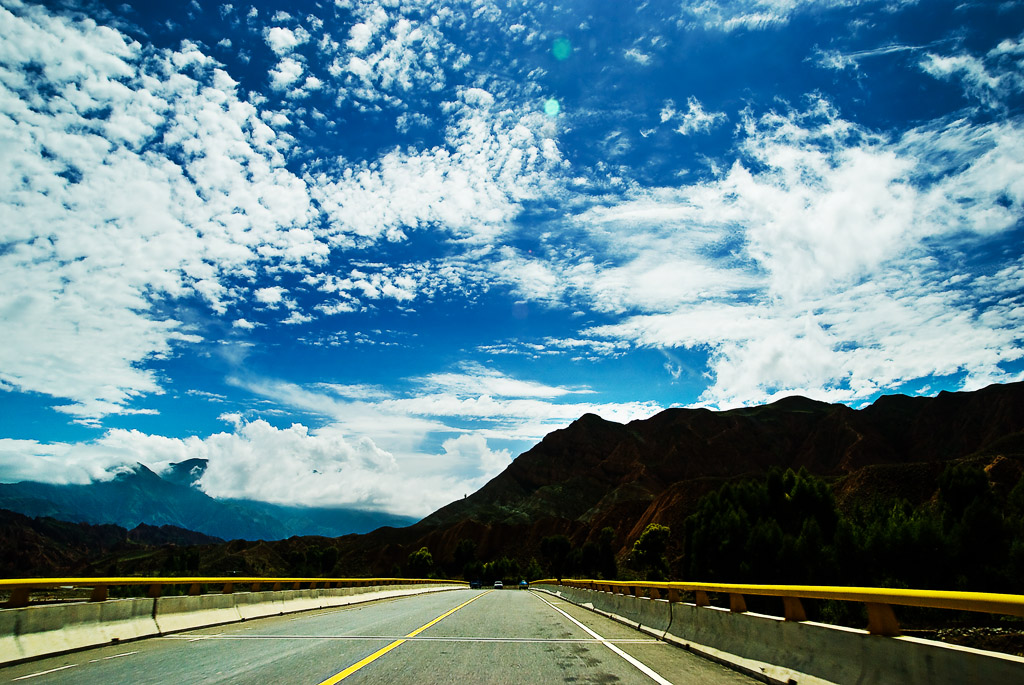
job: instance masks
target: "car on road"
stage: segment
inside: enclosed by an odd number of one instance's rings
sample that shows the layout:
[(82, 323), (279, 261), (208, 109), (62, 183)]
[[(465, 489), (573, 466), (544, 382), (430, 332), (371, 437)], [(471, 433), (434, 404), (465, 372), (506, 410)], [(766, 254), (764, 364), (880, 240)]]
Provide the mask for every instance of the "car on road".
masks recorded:
[(494, 582), (494, 589), (499, 589), (497, 590), (503, 589), (503, 582), (499, 580)]
[(524, 579), (520, 581), (518, 585), (519, 589), (528, 589), (529, 586), (527, 581)]
[(473, 589), (480, 589), (482, 585), (482, 584), (480, 580), (474, 580), (470, 581), (470, 588)]

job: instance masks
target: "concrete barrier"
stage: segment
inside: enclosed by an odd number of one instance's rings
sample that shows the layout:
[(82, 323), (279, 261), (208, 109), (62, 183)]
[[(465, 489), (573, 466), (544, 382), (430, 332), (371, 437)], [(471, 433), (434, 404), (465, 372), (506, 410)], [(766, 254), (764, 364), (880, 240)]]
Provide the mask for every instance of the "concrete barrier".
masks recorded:
[(18, 616), (17, 612), (0, 610), (0, 664), (12, 662), (20, 661), (26, 658), (22, 649), (20, 641), (17, 634), (17, 628)]
[(257, 592), (246, 592), (234, 594), (235, 606), (242, 620), (248, 620), (284, 614), (286, 605), (283, 595), (291, 594), (290, 592), (282, 591), (275, 592), (271, 591), (259, 591)]
[[(700, 607), (687, 603), (675, 603), (558, 586), (534, 586), (620, 621), (769, 683), (789, 684), (856, 683), (860, 684), (919, 683), (950, 685), (1005, 683), (1024, 683), (1024, 659), (1010, 655), (967, 648), (916, 638), (871, 635), (866, 631), (805, 621), (797, 622), (750, 612), (736, 613), (718, 607)], [(661, 628), (666, 607), (670, 608), (669, 622), (665, 629)]]
[(286, 591), (273, 591), (129, 599), (34, 606), (0, 610), (0, 665), (119, 642), (264, 617), (373, 601), (381, 599), (464, 588), (460, 585), (413, 585)]
[[(672, 605), (666, 600), (656, 600), (569, 587), (558, 587), (558, 594), (573, 603), (609, 616), (620, 622), (635, 628), (643, 628), (647, 632), (657, 633), (660, 638), (672, 623)], [(549, 592), (554, 588), (548, 587)]]
[(24, 660), (50, 654), (71, 651), (93, 646), (154, 636), (160, 632), (153, 617), (153, 599), (120, 599), (102, 602), (36, 606), (17, 609), (0, 610), (0, 663)]
[(321, 598), (321, 594), (322, 590), (294, 590), (281, 592), (282, 598), (283, 609), (282, 613), (292, 613), (320, 609), (325, 606)]
[(161, 634), (176, 632), (221, 624), (241, 621), (242, 617), (236, 605), (236, 594), (212, 594), (210, 595), (180, 596), (159, 597), (155, 601), (155, 620)]

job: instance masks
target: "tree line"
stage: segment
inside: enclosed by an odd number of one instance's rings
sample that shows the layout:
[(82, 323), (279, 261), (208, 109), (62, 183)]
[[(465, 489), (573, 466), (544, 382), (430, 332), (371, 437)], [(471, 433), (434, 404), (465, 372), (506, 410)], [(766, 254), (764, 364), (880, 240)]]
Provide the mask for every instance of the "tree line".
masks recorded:
[(436, 564), (427, 547), (413, 552), (398, 571), (407, 576), (460, 575), (467, 580), (516, 582), (520, 579), (576, 577), (612, 579), (687, 580), (698, 582), (841, 585), (1024, 593), (1024, 477), (1008, 493), (995, 490), (983, 468), (967, 463), (950, 464), (940, 476), (935, 497), (916, 506), (903, 499), (877, 499), (841, 511), (829, 483), (803, 470), (773, 468), (765, 477), (726, 483), (701, 498), (680, 531), (652, 522), (626, 549), (627, 553), (617, 559), (615, 530), (605, 527), (595, 540), (576, 547), (565, 534), (543, 538), (537, 556), (523, 560), (507, 556), (486, 561), (477, 558), (475, 542), (462, 539), (448, 564)]
[(828, 484), (804, 471), (774, 470), (763, 479), (726, 484), (700, 501), (696, 512), (687, 519), (683, 536), (683, 552), (675, 571), (689, 579), (744, 583), (846, 585), (1002, 592), (1024, 592), (1024, 478), (1003, 497), (993, 488), (985, 471), (976, 465), (961, 463), (948, 466), (939, 478), (936, 497), (915, 507), (905, 499), (877, 499), (842, 513)]

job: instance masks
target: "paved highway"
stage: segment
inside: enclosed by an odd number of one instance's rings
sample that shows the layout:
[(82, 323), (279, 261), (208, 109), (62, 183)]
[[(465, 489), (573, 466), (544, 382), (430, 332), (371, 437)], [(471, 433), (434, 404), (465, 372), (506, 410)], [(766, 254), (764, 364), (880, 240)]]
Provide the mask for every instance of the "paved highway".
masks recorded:
[(321, 685), (463, 683), (627, 683), (746, 684), (754, 680), (544, 593), (509, 589), (500, 591), (466, 589), (251, 621), (95, 649), (0, 669), (0, 683), (107, 685), (114, 683), (290, 683)]

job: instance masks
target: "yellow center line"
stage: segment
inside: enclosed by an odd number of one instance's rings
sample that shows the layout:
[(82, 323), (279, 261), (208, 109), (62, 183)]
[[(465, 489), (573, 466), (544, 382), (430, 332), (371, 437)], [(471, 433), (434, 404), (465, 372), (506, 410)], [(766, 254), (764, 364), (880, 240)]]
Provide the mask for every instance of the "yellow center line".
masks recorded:
[(424, 631), (447, 617), (493, 590), (488, 590), (457, 606), (400, 639), (396, 640), (365, 658), (324, 681), (318, 685), (333, 685), (341, 681), (392, 650), (404, 643), (407, 639), (415, 637)]

